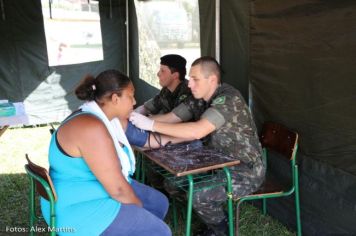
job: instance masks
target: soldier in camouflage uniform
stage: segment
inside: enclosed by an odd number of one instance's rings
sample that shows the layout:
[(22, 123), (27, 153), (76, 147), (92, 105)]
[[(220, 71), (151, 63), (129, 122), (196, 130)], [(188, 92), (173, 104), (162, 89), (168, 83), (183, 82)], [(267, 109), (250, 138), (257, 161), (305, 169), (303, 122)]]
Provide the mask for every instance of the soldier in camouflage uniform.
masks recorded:
[[(199, 119), (201, 115), (204, 111), (206, 107), (206, 103), (201, 99), (195, 99), (191, 93), (190, 89), (188, 86), (188, 81), (184, 79), (177, 87), (174, 92), (170, 92), (166, 87), (162, 89), (158, 95), (144, 103), (144, 108), (149, 112), (147, 113), (152, 115), (159, 114), (166, 114), (170, 112), (176, 115), (180, 119), (175, 122), (170, 123), (184, 122), (193, 120), (195, 121)], [(187, 112), (176, 110), (183, 101), (186, 105)], [(158, 116), (152, 116), (152, 119), (157, 119)], [(167, 117), (169, 116), (159, 116), (161, 117)], [(160, 118), (163, 120), (165, 118)]]
[[(183, 121), (198, 120), (205, 108), (203, 99), (196, 100), (192, 95), (190, 89), (188, 86), (188, 82), (185, 78), (186, 72), (186, 61), (182, 56), (174, 54), (169, 54), (161, 57), (160, 68), (157, 74), (159, 82), (162, 87), (161, 91), (153, 98), (145, 102), (142, 106), (138, 107), (135, 111), (144, 115), (151, 115), (151, 119), (158, 119), (162, 121), (174, 123)], [(141, 130), (134, 126), (129, 122), (126, 129), (126, 135), (130, 143), (130, 144), (141, 147), (148, 145), (147, 139), (149, 138), (149, 133)], [(173, 109), (183, 102), (187, 103), (188, 114), (181, 114)], [(162, 115), (171, 112), (177, 116), (177, 120), (170, 120), (169, 116), (164, 116)], [(151, 143), (157, 148), (156, 140), (151, 136)]]
[[(239, 91), (227, 84), (220, 84), (220, 70), (219, 65), (216, 60), (210, 57), (202, 57), (193, 62), (190, 72), (190, 76), (189, 85), (195, 98), (199, 99), (203, 98), (206, 103), (207, 108), (198, 121), (194, 122), (175, 124), (167, 124), (160, 122), (150, 120), (137, 114), (133, 114), (130, 119), (134, 124), (143, 129), (150, 130), (154, 130), (161, 133), (178, 137), (188, 137), (192, 139), (199, 139), (205, 137), (204, 144), (214, 148), (241, 161), (241, 164), (230, 168), (232, 180), (233, 194), (235, 197), (245, 195), (256, 191), (263, 181), (265, 173), (265, 167), (262, 161), (262, 149), (258, 137), (256, 127), (249, 110)], [(226, 203), (227, 197), (225, 186), (219, 186), (214, 188), (208, 188), (194, 193), (193, 207), (206, 224), (213, 230), (215, 235), (226, 235), (228, 230), (227, 223), (227, 216), (222, 205)], [(218, 183), (225, 181), (225, 177), (224, 173), (218, 172), (213, 178)], [(188, 112), (186, 104), (184, 102), (176, 108), (182, 112)], [(203, 183), (196, 187), (203, 187)]]
[[(202, 116), (202, 119), (206, 119), (216, 126), (216, 130), (207, 137), (206, 144), (214, 148), (227, 155), (232, 156), (241, 161), (241, 164), (230, 168), (233, 192), (234, 197), (243, 196), (253, 192), (257, 190), (264, 180), (265, 170), (261, 157), (262, 151), (257, 134), (256, 128), (247, 106), (239, 92), (231, 86), (226, 84), (222, 84), (217, 89), (209, 101), (208, 100), (209, 107)], [(227, 220), (224, 212), (222, 206), (227, 200), (226, 189), (223, 185), (212, 189), (207, 188), (195, 193), (193, 206), (205, 223), (209, 225), (216, 231), (221, 230), (220, 235), (224, 235), (222, 232), (227, 229), (226, 224)], [(217, 183), (224, 181), (226, 178), (224, 173), (220, 172), (214, 178)], [(202, 188), (202, 184), (196, 188)]]
[[(169, 54), (162, 57), (161, 56), (160, 69), (157, 74), (159, 82), (162, 87), (161, 91), (153, 98), (147, 101), (141, 106), (134, 111), (146, 115), (165, 114), (170, 112), (181, 103), (186, 100), (194, 104), (196, 101), (192, 95), (189, 87), (188, 86), (188, 82), (185, 78), (186, 72), (186, 60), (182, 57), (178, 55), (174, 54)], [(188, 121), (184, 119), (181, 119), (181, 121)], [(192, 114), (195, 111), (191, 110)], [(191, 107), (192, 110), (195, 107)]]

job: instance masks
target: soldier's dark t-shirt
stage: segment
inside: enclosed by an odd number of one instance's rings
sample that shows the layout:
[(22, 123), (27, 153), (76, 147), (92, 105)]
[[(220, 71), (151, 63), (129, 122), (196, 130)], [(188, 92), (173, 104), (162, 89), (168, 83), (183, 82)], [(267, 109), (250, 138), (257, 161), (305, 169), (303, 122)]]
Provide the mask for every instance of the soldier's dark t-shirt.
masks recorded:
[[(144, 107), (152, 114), (164, 114), (168, 113), (172, 111), (176, 115), (183, 121), (189, 121), (193, 120), (194, 121), (199, 119), (205, 108), (205, 102), (201, 99), (195, 99), (192, 94), (190, 89), (188, 86), (188, 80), (183, 80), (185, 81), (181, 82), (173, 92), (166, 88), (162, 88), (159, 94), (158, 94), (153, 98), (144, 103)], [(175, 109), (183, 102), (187, 104), (183, 112), (176, 112)]]

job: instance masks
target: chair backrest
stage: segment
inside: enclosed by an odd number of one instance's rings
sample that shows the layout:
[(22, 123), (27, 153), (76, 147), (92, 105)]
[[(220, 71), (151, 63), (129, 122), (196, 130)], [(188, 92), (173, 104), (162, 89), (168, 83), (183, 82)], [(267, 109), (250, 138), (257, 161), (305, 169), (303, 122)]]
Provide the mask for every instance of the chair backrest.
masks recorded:
[(49, 201), (50, 199), (44, 186), (42, 182), (40, 181), (47, 183), (47, 184), (51, 191), (54, 198), (54, 201), (57, 201), (57, 197), (52, 180), (48, 173), (46, 169), (42, 167), (37, 165), (30, 160), (27, 154), (26, 153), (26, 157), (28, 164), (25, 165), (25, 167), (28, 172), (33, 178), (35, 182), (38, 193), (44, 198)]
[(296, 157), (295, 153), (297, 148), (298, 140), (298, 134), (295, 132), (290, 130), (284, 126), (280, 124), (270, 122), (266, 122), (263, 126), (260, 140), (263, 147), (267, 148), (279, 153), (284, 157), (290, 160)]

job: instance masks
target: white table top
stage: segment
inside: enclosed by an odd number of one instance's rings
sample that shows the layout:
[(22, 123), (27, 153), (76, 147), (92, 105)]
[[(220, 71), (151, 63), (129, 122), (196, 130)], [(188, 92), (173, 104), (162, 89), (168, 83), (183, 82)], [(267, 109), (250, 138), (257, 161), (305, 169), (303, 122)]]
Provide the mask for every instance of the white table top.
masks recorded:
[(26, 113), (24, 105), (22, 102), (17, 102), (19, 103), (13, 103), (16, 109), (16, 115), (12, 116), (4, 117), (0, 117), (0, 127), (3, 126), (18, 125), (25, 124), (29, 124), (29, 119)]

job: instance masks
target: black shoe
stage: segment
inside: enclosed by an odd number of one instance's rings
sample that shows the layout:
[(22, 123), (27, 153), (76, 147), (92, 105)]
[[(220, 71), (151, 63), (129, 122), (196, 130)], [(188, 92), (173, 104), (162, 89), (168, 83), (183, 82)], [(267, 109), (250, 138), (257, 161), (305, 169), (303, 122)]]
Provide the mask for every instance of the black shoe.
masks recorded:
[(224, 236), (229, 235), (228, 219), (226, 216), (222, 221), (216, 224), (204, 224), (204, 227), (198, 230), (198, 232), (193, 236)]
[(224, 219), (223, 221), (218, 224), (214, 225), (209, 225), (209, 227), (213, 230), (211, 231), (215, 233), (212, 235), (220, 236), (224, 236), (229, 235), (229, 229), (227, 219)]
[(204, 229), (199, 231), (194, 235), (197, 236), (217, 236), (214, 231), (215, 230), (213, 230), (210, 228), (206, 228)]

